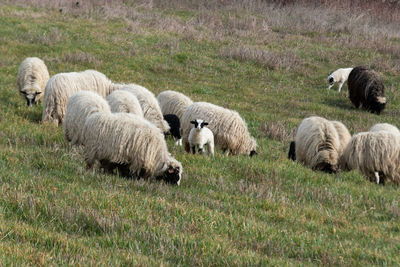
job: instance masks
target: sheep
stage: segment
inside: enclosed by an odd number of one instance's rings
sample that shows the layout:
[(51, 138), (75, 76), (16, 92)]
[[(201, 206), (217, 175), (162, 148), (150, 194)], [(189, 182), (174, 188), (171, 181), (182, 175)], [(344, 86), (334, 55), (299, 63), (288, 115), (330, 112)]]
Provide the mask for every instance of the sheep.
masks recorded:
[(194, 124), (194, 128), (192, 128), (189, 134), (188, 141), (193, 154), (195, 154), (196, 146), (198, 146), (198, 151), (201, 155), (202, 154), (204, 149), (204, 145), (207, 145), (207, 149), (209, 154), (214, 155), (214, 136), (211, 130), (206, 127), (209, 124), (201, 119), (197, 119), (189, 122), (192, 124)]
[(393, 133), (388, 131), (376, 131), (374, 132), (362, 132), (354, 135), (345, 150), (340, 160), (340, 168), (345, 171), (349, 171), (355, 169), (359, 170), (364, 175), (372, 182), (384, 185), (387, 179), (396, 184), (400, 184), (400, 137), (397, 133)]
[(47, 67), (44, 62), (40, 59), (36, 57), (29, 57), (22, 61), (19, 67), (17, 77), (17, 84), (20, 95), (27, 101), (27, 105), (30, 106), (34, 105), (42, 99), (45, 91), (46, 84), (49, 79), (49, 73)]
[(354, 106), (358, 108), (362, 106), (367, 110), (373, 113), (377, 113), (379, 115), (386, 105), (385, 89), (381, 77), (375, 72), (365, 67), (359, 67), (354, 68), (349, 74), (348, 83), (349, 97)]
[(82, 132), (85, 121), (87, 117), (93, 113), (97, 112), (112, 113), (108, 104), (101, 96), (94, 92), (88, 91), (79, 91), (71, 96), (68, 100), (67, 105), (65, 116), (63, 123), (63, 127), (64, 135), (65, 139), (73, 145), (83, 145), (84, 141), (83, 140)]
[(53, 122), (56, 126), (63, 121), (65, 114), (68, 98), (73, 94), (79, 91), (84, 90), (92, 91), (97, 93), (104, 98), (113, 91), (119, 89), (122, 85), (114, 84), (103, 74), (94, 70), (88, 70), (81, 72), (60, 73), (51, 77), (46, 86), (44, 98), (42, 117), (42, 122)]
[(378, 123), (371, 127), (372, 128), (368, 131), (372, 132), (385, 131), (390, 132), (394, 134), (399, 134), (400, 136), (400, 132), (399, 130), (396, 126), (386, 123)]
[(163, 115), (164, 114), (176, 114), (181, 121), (183, 114), (188, 106), (192, 104), (193, 104), (193, 102), (190, 98), (179, 92), (168, 90), (160, 93), (157, 97), (158, 102), (160, 106)]
[(347, 80), (351, 71), (354, 69), (352, 68), (340, 68), (330, 74), (327, 78), (329, 85), (328, 90), (332, 87), (333, 87), (335, 83), (337, 83), (339, 84), (338, 88), (338, 92), (340, 92), (343, 85)]
[(183, 136), (182, 137), (186, 152), (190, 152), (190, 148), (188, 140), (188, 137), (191, 130), (191, 121), (199, 118), (208, 122), (209, 124), (209, 128), (214, 134), (215, 146), (221, 149), (228, 155), (230, 154), (234, 155), (245, 154), (252, 156), (257, 154), (256, 150), (257, 144), (255, 139), (250, 134), (247, 128), (247, 124), (245, 122), (236, 111), (231, 110), (212, 104), (205, 102), (195, 102), (186, 109), (181, 119)]
[(163, 116), (165, 121), (167, 121), (170, 127), (170, 131), (169, 132), (171, 135), (175, 140), (175, 144), (181, 146), (182, 146), (182, 142), (181, 131), (180, 121), (178, 117), (174, 114), (167, 114)]
[(116, 167), (123, 171), (123, 175), (127, 175), (142, 178), (154, 178), (170, 183), (179, 185), (181, 181), (182, 169), (182, 165), (168, 153), (167, 145), (162, 134), (158, 128), (144, 118), (134, 114), (124, 113), (110, 113), (99, 112), (93, 114), (88, 117), (84, 125), (83, 132), (85, 142), (84, 147), (84, 154), (86, 163), (88, 168), (92, 168), (93, 164), (97, 161), (108, 171)]
[(332, 173), (338, 170), (339, 159), (343, 151), (351, 137), (347, 129), (342, 123), (329, 121), (321, 117), (313, 116), (312, 117), (306, 118), (302, 121), (298, 128), (295, 139), (295, 159), (314, 170), (318, 170)]
[(170, 129), (170, 127), (164, 119), (160, 108), (156, 98), (155, 98), (154, 94), (144, 87), (134, 84), (129, 84), (124, 86), (120, 89), (131, 93), (136, 96), (140, 104), (143, 111), (144, 118), (146, 119), (158, 127), (163, 133), (167, 133)]
[(119, 112), (130, 113), (143, 117), (143, 112), (140, 104), (139, 101), (136, 96), (126, 91), (120, 90), (116, 90), (107, 96), (106, 99), (108, 103), (110, 106), (112, 112), (115, 113)]

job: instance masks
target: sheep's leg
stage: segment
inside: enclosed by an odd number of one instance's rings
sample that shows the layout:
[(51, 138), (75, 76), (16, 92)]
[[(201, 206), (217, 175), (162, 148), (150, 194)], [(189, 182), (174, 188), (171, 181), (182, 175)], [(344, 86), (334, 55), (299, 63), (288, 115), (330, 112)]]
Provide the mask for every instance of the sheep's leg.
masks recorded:
[(327, 89), (328, 91), (332, 86), (333, 88), (334, 84), (330, 84)]
[(339, 83), (338, 92), (340, 93), (342, 87), (344, 83), (342, 82)]
[(195, 146), (193, 146), (191, 147), (192, 153), (193, 154), (195, 154), (196, 151)]
[(175, 145), (182, 146), (182, 139), (178, 139), (175, 141)]
[(374, 172), (376, 180), (376, 184), (379, 184), (380, 183), (380, 179), (379, 174), (378, 172)]
[(214, 155), (214, 144), (213, 143), (209, 143), (208, 146), (208, 153), (212, 155), (213, 157)]

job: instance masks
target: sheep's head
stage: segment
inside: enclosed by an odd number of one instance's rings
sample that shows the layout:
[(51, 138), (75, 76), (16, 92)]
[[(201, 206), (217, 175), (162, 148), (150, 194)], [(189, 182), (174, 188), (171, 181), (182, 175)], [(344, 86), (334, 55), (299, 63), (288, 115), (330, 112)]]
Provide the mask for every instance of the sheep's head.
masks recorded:
[(333, 77), (329, 75), (327, 79), (329, 83), (330, 86), (331, 84), (331, 87), (334, 83), (334, 78)]
[(165, 164), (163, 170), (162, 174), (158, 177), (157, 178), (158, 180), (162, 180), (169, 184), (180, 185), (182, 172), (182, 168), (181, 164), (177, 161), (176, 160), (172, 160), (167, 164)]
[(27, 105), (30, 106), (35, 105), (40, 98), (41, 98), (42, 90), (36, 86), (32, 86), (34, 87), (27, 87), (23, 88), (20, 92), (21, 96), (25, 98), (27, 102)]
[(257, 145), (256, 140), (252, 137), (251, 136), (248, 144), (248, 145), (250, 152), (249, 151), (249, 156), (251, 157), (258, 154), (256, 151)]
[(337, 151), (333, 150), (324, 150), (317, 153), (317, 155), (313, 158), (312, 163), (312, 165), (314, 170), (326, 172), (330, 173), (334, 173), (338, 171), (338, 156)]
[(209, 123), (204, 121), (200, 119), (197, 119), (189, 122), (192, 124), (194, 124), (194, 128), (199, 129), (199, 130), (203, 128), (203, 127), (208, 125)]

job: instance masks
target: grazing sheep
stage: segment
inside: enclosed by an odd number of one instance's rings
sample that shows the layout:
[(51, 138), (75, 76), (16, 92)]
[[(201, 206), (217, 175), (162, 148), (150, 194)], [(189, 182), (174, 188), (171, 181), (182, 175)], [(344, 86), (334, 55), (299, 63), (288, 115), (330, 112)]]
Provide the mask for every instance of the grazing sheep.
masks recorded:
[(379, 115), (385, 107), (387, 101), (385, 95), (385, 90), (384, 85), (380, 76), (375, 72), (367, 68), (363, 67), (355, 67), (349, 74), (348, 82), (349, 98), (356, 108), (363, 106), (367, 110), (373, 113), (375, 112)]
[(113, 113), (122, 112), (135, 114), (140, 116), (143, 117), (143, 112), (140, 104), (139, 101), (136, 96), (126, 91), (120, 90), (116, 90), (107, 96), (106, 99)]
[(196, 146), (198, 146), (198, 151), (201, 155), (202, 154), (204, 149), (204, 145), (207, 145), (207, 149), (209, 154), (214, 155), (214, 137), (212, 131), (206, 127), (208, 123), (200, 119), (197, 119), (189, 123), (194, 124), (194, 128), (191, 129), (188, 139), (190, 148), (191, 148), (193, 154), (195, 154)]
[(120, 89), (131, 93), (136, 96), (140, 104), (143, 111), (144, 118), (146, 119), (158, 127), (163, 133), (167, 133), (170, 128), (168, 124), (164, 119), (160, 108), (156, 98), (155, 98), (154, 94), (144, 87), (134, 84), (128, 84), (130, 85), (125, 85)]
[(87, 117), (92, 114), (97, 112), (112, 113), (108, 104), (101, 96), (94, 92), (88, 91), (79, 91), (71, 96), (68, 100), (67, 105), (65, 116), (63, 124), (64, 135), (67, 141), (71, 142), (72, 145), (82, 145), (83, 141), (82, 130)]
[(46, 86), (44, 98), (42, 118), (42, 122), (52, 122), (57, 125), (63, 121), (67, 103), (69, 97), (76, 92), (84, 90), (96, 92), (97, 93), (104, 98), (113, 91), (119, 89), (122, 85), (114, 84), (103, 74), (94, 70), (88, 70), (81, 72), (60, 73), (51, 77)]
[(255, 139), (250, 134), (247, 128), (247, 124), (245, 122), (236, 111), (231, 110), (212, 104), (204, 102), (196, 102), (189, 106), (184, 113), (181, 120), (183, 133), (182, 137), (186, 152), (190, 152), (190, 148), (188, 138), (192, 127), (190, 122), (196, 119), (201, 118), (209, 123), (209, 129), (213, 132), (214, 136), (215, 145), (221, 149), (227, 154), (231, 153), (232, 155), (245, 154), (252, 156), (256, 154), (256, 148), (257, 144)]
[(17, 80), (17, 84), (20, 95), (27, 101), (27, 105), (31, 106), (35, 104), (42, 99), (45, 91), (46, 84), (49, 79), (49, 73), (47, 67), (44, 62), (40, 59), (36, 57), (27, 57), (20, 65), (18, 71)]
[(399, 129), (395, 126), (387, 123), (381, 123), (373, 125), (369, 131), (372, 132), (384, 131), (389, 132), (395, 134), (400, 134), (400, 133)]
[(188, 106), (192, 104), (193, 102), (190, 98), (179, 92), (168, 90), (160, 93), (157, 97), (158, 102), (160, 106), (163, 115), (164, 114), (176, 114), (181, 121), (183, 114)]
[(346, 81), (348, 79), (350, 72), (354, 69), (352, 68), (340, 68), (330, 74), (327, 79), (329, 83), (328, 91), (335, 83), (337, 83), (339, 84), (338, 88), (338, 92), (340, 92), (343, 85)]
[(182, 146), (182, 142), (181, 131), (180, 121), (178, 117), (174, 114), (167, 114), (163, 116), (165, 121), (167, 121), (170, 127), (170, 131), (169, 132), (171, 135), (175, 140), (175, 144), (181, 146)]
[(182, 165), (169, 154), (165, 140), (163, 135), (158, 128), (144, 118), (134, 114), (124, 113), (113, 113), (109, 114), (100, 112), (90, 115), (85, 122), (83, 133), (85, 138), (84, 150), (85, 160), (90, 169), (97, 159), (107, 171), (111, 168), (119, 167), (126, 175), (146, 178), (150, 177), (163, 180), (169, 183), (180, 185), (182, 170)]
[(362, 172), (371, 182), (375, 182), (378, 184), (385, 184), (386, 179), (396, 184), (400, 184), (400, 137), (397, 133), (393, 133), (386, 131), (377, 131), (375, 132), (364, 132), (354, 135), (344, 152), (340, 160), (340, 165), (341, 169), (347, 171), (356, 169)]
[(295, 140), (295, 156), (296, 160), (313, 169), (331, 173), (337, 171), (340, 157), (342, 152), (350, 139), (350, 134), (343, 124), (336, 122), (332, 122), (320, 117), (313, 116), (303, 120), (298, 128)]

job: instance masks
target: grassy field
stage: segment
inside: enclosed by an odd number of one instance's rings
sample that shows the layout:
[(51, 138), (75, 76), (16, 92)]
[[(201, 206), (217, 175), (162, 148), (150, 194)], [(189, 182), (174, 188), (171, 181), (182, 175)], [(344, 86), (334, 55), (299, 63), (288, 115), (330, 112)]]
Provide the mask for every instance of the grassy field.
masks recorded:
[[(288, 147), (296, 127), (305, 116), (316, 115), (343, 122), (352, 134), (369, 129), (374, 123), (387, 122), (400, 126), (400, 60), (400, 24), (365, 15), (332, 9), (269, 5), (261, 1), (233, 1), (224, 5), (224, 1), (194, 1), (190, 5), (177, 1), (144, 1), (133, 4), (123, 0), (102, 1), (103, 6), (95, 6), (96, 1), (86, 1), (77, 6), (70, 1), (33, 1), (0, 1), (0, 265), (216, 265), (375, 265), (392, 266), (400, 264), (400, 189), (392, 184), (378, 186), (370, 182), (357, 172), (330, 174), (315, 172), (287, 158)], [(244, 117), (252, 134), (258, 141), (258, 156), (251, 158), (244, 156), (224, 157), (220, 151), (212, 158), (188, 154), (168, 140), (170, 152), (182, 163), (184, 170), (181, 186), (176, 187), (157, 182), (131, 180), (86, 169), (81, 149), (73, 148), (64, 140), (62, 128), (40, 123), (42, 104), (28, 109), (16, 90), (16, 77), (19, 63), (27, 56), (37, 56), (45, 61), (51, 74), (96, 68), (114, 81), (141, 84), (157, 94), (168, 89), (181, 91), (196, 101), (207, 101), (236, 110)], [(388, 104), (381, 116), (354, 109), (347, 97), (347, 85), (340, 94), (335, 90), (327, 91), (326, 76), (336, 68), (368, 64), (382, 75), (387, 91)]]

